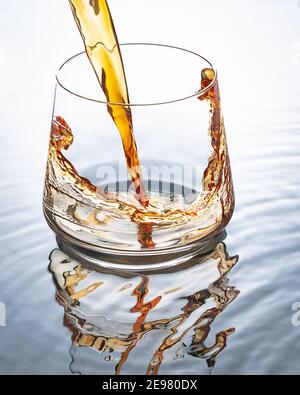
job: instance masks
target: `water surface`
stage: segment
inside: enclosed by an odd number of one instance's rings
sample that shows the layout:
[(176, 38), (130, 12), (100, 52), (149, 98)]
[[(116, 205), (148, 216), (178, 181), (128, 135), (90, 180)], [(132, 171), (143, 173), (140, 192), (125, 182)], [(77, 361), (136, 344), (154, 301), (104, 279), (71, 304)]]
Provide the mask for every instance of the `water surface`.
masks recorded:
[[(93, 284), (99, 285), (81, 300), (80, 306), (70, 303), (71, 291), (59, 286), (59, 263), (69, 259), (58, 252), (54, 236), (47, 226), (42, 215), (41, 201), (54, 87), (54, 75), (59, 63), (82, 49), (67, 4), (56, 0), (47, 5), (31, 0), (23, 13), (18, 12), (22, 1), (1, 4), (0, 79), (1, 86), (0, 107), (1, 154), (0, 183), (1, 253), (0, 301), (6, 305), (7, 327), (0, 327), (0, 373), (112, 373), (121, 366), (120, 373), (192, 373), (196, 374), (299, 373), (300, 351), (300, 328), (292, 325), (292, 305), (300, 300), (300, 214), (300, 155), (300, 27), (300, 7), (295, 0), (259, 1), (212, 1), (206, 11), (194, 0), (187, 0), (184, 11), (175, 1), (158, 2), (132, 1), (132, 25), (121, 14), (128, 11), (115, 0), (111, 4), (121, 41), (155, 41), (178, 45), (197, 51), (211, 59), (218, 68), (237, 199), (235, 214), (227, 230), (226, 248), (229, 262), (220, 268), (220, 250), (225, 255), (225, 245), (221, 244), (213, 256), (202, 257), (191, 266), (173, 274), (150, 275), (147, 279), (137, 273), (126, 277), (123, 273), (83, 272), (85, 276), (74, 291), (82, 290)], [(160, 3), (161, 12), (154, 32), (150, 23)], [(56, 270), (48, 271), (50, 253), (57, 263)], [(210, 30), (212, 13), (217, 27), (216, 32)], [(186, 28), (180, 33), (177, 28), (183, 17)], [(61, 265), (71, 265), (71, 273), (79, 264), (67, 261)], [(95, 344), (81, 333), (98, 339)], [(47, 25), (41, 19), (42, 13), (47, 14)], [(85, 342), (85, 347), (77, 347), (79, 341)], [(139, 299), (146, 289), (148, 294)]]

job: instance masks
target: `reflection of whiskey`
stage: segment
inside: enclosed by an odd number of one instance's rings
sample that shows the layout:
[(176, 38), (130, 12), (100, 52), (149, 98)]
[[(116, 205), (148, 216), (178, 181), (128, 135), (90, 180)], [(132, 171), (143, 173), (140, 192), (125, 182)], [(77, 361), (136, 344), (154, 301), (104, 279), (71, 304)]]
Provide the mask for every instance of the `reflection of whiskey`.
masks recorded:
[[(123, 104), (129, 103), (129, 98), (127, 85), (120, 48), (110, 11), (106, 0), (69, 0), (75, 20), (85, 44), (86, 52), (91, 63), (108, 102)], [(143, 182), (137, 148), (133, 130), (132, 116), (130, 106), (108, 104), (108, 109), (109, 113), (113, 119), (120, 133), (129, 171), (134, 185), (137, 197), (141, 204), (145, 207), (147, 206), (147, 199)]]
[[(234, 333), (234, 328), (227, 326), (220, 331), (213, 326), (214, 322), (239, 295), (239, 290), (230, 284), (228, 275), (237, 262), (239, 256), (228, 256), (225, 244), (221, 243), (210, 253), (197, 258), (192, 266), (183, 271), (154, 275), (128, 276), (123, 273), (107, 272), (94, 272), (58, 250), (54, 250), (50, 256), (50, 270), (57, 286), (56, 300), (64, 307), (65, 313), (64, 322), (71, 332), (74, 347), (79, 348), (91, 349), (103, 355), (99, 357), (99, 365), (109, 357), (114, 362), (115, 374), (121, 374), (126, 365), (132, 363), (132, 358), (138, 358), (140, 362), (139, 369), (144, 369), (147, 374), (157, 375), (161, 367), (170, 360), (188, 359), (188, 356), (204, 360), (210, 368), (214, 366), (219, 355), (226, 347), (229, 336)], [(201, 282), (201, 267), (203, 267), (208, 280)], [(116, 316), (112, 310), (111, 306), (118, 306)]]

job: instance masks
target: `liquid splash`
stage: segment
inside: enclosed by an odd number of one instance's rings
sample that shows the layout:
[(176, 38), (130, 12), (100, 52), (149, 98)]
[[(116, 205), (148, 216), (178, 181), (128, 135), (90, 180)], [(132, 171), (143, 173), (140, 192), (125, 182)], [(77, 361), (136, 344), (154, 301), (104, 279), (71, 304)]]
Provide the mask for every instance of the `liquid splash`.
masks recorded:
[[(58, 223), (58, 227), (76, 238), (79, 234), (77, 230), (84, 230), (88, 241), (97, 245), (102, 238), (102, 246), (116, 246), (124, 244), (121, 237), (116, 239), (115, 231), (118, 223), (122, 229), (123, 222), (129, 226), (122, 233), (137, 234), (137, 241), (140, 248), (168, 247), (177, 244), (179, 239), (182, 245), (190, 243), (197, 240), (215, 236), (226, 226), (230, 219), (234, 208), (234, 195), (231, 171), (222, 112), (218, 82), (213, 69), (203, 69), (201, 88), (206, 88), (212, 84), (211, 88), (205, 93), (199, 97), (199, 101), (208, 101), (210, 105), (209, 135), (212, 148), (212, 152), (203, 175), (202, 191), (192, 204), (185, 203), (181, 196), (176, 196), (171, 199), (169, 195), (154, 195), (148, 190), (148, 207), (139, 206), (130, 192), (112, 192), (106, 193), (87, 179), (79, 174), (71, 162), (67, 160), (63, 152), (69, 149), (70, 145), (75, 141), (74, 134), (65, 120), (58, 115), (53, 119), (51, 131), (51, 138), (48, 161), (44, 202), (50, 221)], [(138, 248), (131, 237), (130, 245), (127, 241), (125, 248)], [(168, 244), (162, 244), (162, 240), (166, 240), (166, 230), (171, 235)]]

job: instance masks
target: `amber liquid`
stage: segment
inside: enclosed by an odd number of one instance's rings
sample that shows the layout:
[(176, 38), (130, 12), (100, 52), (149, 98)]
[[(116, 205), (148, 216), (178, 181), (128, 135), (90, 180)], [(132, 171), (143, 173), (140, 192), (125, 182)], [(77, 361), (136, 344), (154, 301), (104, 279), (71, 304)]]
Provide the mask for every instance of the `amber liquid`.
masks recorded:
[(118, 103), (123, 105), (118, 105), (108, 104), (108, 111), (116, 125), (122, 138), (122, 142), (128, 168), (134, 185), (137, 198), (143, 207), (147, 207), (148, 202), (142, 177), (136, 142), (134, 137), (132, 115), (130, 107), (123, 104), (130, 104), (127, 84), (119, 43), (109, 8), (106, 0), (69, 0), (74, 17), (85, 45), (86, 52), (96, 74), (97, 78), (106, 97), (108, 103)]
[[(198, 269), (192, 273), (199, 275), (200, 266), (209, 264), (210, 270), (216, 265), (217, 273), (214, 281), (205, 288), (192, 289), (186, 284), (175, 289), (173, 281), (184, 273), (186, 277), (191, 279), (189, 269), (178, 273), (172, 273), (169, 290), (164, 292), (157, 289), (156, 280), (159, 276), (145, 276), (128, 278), (124, 277), (119, 289), (119, 282), (116, 290), (111, 284), (111, 279), (117, 275), (90, 271), (79, 263), (70, 259), (64, 254), (56, 250), (50, 255), (50, 270), (54, 277), (57, 290), (56, 299), (65, 309), (65, 324), (72, 333), (73, 347), (91, 349), (99, 353), (99, 365), (105, 353), (114, 358), (115, 374), (122, 374), (126, 364), (133, 355), (143, 357), (140, 362), (145, 363), (145, 373), (149, 375), (157, 375), (165, 361), (170, 361), (170, 354), (177, 361), (179, 349), (187, 355), (206, 360), (208, 367), (212, 368), (215, 364), (219, 355), (227, 347), (227, 339), (236, 329), (228, 327), (217, 333), (213, 344), (209, 347), (209, 335), (212, 335), (213, 325), (215, 321), (239, 295), (239, 291), (229, 283), (228, 275), (235, 266), (238, 260), (238, 256), (229, 257), (225, 246), (222, 242), (209, 254), (198, 258)], [(97, 325), (97, 321), (94, 316), (90, 318), (87, 312), (91, 302), (95, 312), (95, 301), (101, 300), (102, 291), (106, 295), (97, 314), (102, 316), (105, 309), (109, 313), (109, 307), (105, 305), (112, 300), (118, 301), (119, 311), (126, 310), (127, 321), (132, 323), (124, 333), (114, 330), (115, 325), (122, 325), (118, 321), (108, 320)], [(168, 309), (161, 307), (163, 303), (168, 303)], [(180, 292), (181, 297), (176, 299), (176, 292)], [(182, 293), (184, 287), (188, 287), (188, 292)], [(174, 297), (170, 301), (166, 302), (172, 293)], [(183, 303), (177, 303), (180, 298)], [(94, 329), (87, 331), (87, 327)], [(151, 314), (155, 314), (155, 320)], [(183, 341), (185, 345), (181, 349)], [(162, 336), (163, 331), (167, 334)], [(88, 299), (92, 293), (93, 297)]]
[[(135, 243), (134, 234), (140, 247), (150, 249), (157, 247), (166, 240), (166, 233), (170, 240), (170, 245), (181, 243), (187, 244), (202, 239), (210, 238), (218, 234), (230, 220), (234, 206), (234, 196), (228, 151), (218, 83), (214, 70), (210, 68), (199, 70), (199, 89), (201, 83), (201, 94), (198, 99), (210, 103), (209, 137), (212, 151), (203, 175), (202, 192), (191, 205), (182, 204), (181, 195), (176, 203), (167, 195), (155, 196), (150, 189), (146, 195), (142, 177), (136, 142), (134, 137), (132, 117), (125, 74), (119, 45), (110, 12), (106, 0), (69, 0), (75, 20), (85, 44), (86, 51), (108, 103), (108, 111), (119, 131), (121, 136), (128, 167), (134, 185), (135, 197), (132, 198), (130, 193), (106, 193), (82, 176), (65, 156), (63, 151), (67, 150), (74, 142), (73, 132), (61, 114), (54, 116), (52, 123), (44, 202), (50, 222), (64, 221), (57, 226), (74, 235), (74, 231), (69, 224), (74, 224), (87, 233), (91, 243), (97, 243), (103, 240), (104, 245), (119, 245), (123, 249), (123, 233), (120, 239), (116, 227), (116, 222), (127, 225), (131, 245)], [(80, 234), (75, 231), (75, 238)], [(119, 105), (110, 103), (124, 103)]]

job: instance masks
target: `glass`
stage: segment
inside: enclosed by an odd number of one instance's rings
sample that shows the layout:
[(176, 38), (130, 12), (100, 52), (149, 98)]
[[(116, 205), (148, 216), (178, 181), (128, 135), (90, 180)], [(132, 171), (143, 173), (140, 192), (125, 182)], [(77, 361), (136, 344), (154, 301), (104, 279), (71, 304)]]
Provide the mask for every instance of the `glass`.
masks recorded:
[[(123, 266), (142, 269), (171, 266), (183, 262), (198, 253), (210, 251), (220, 240), (220, 234), (230, 220), (234, 206), (234, 198), (231, 173), (224, 126), (219, 97), (217, 74), (210, 63), (200, 55), (180, 48), (155, 44), (122, 44), (122, 52), (131, 103), (107, 103), (85, 53), (77, 54), (62, 65), (57, 77), (44, 196), (44, 212), (49, 225), (57, 233), (59, 246), (69, 254), (82, 260), (110, 267)], [(136, 198), (126, 164), (120, 135), (108, 112), (108, 106), (131, 106), (134, 129), (145, 185), (150, 203), (145, 209)]]

